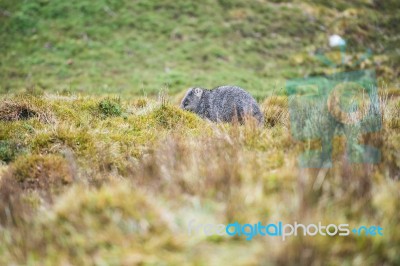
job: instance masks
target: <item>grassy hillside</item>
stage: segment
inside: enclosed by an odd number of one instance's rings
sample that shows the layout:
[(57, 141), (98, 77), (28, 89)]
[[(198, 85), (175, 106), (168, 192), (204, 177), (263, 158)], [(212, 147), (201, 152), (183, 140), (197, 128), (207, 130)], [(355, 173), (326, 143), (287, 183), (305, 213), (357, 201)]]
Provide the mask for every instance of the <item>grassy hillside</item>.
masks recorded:
[[(400, 30), (400, 5), (398, 0), (379, 1), (367, 0), (263, 1), (229, 0), (181, 1), (101, 0), (97, 1), (19, 0), (0, 0), (0, 265), (400, 265), (400, 102), (399, 83), (400, 61), (398, 45)], [(360, 143), (369, 144), (381, 150), (381, 161), (376, 164), (350, 164), (346, 152), (347, 140), (342, 136), (333, 137), (333, 168), (300, 168), (298, 162), (299, 153), (322, 146), (318, 140), (297, 141), (291, 133), (288, 97), (284, 91), (285, 80), (359, 69), (376, 69), (382, 125), (381, 131), (358, 136)], [(236, 84), (245, 88), (256, 97), (265, 116), (265, 123), (261, 128), (250, 122), (244, 125), (211, 123), (178, 108), (184, 89), (195, 85), (211, 88), (221, 84)], [(204, 224), (273, 222), (338, 224), (347, 223), (352, 227), (378, 225), (384, 228), (384, 236), (298, 236), (285, 239), (257, 236), (249, 242), (244, 237), (210, 236), (200, 233), (188, 235), (188, 224), (192, 219)], [(338, 34), (347, 40), (347, 63), (334, 69), (316, 57), (321, 52), (333, 62), (340, 62), (340, 51), (328, 47), (328, 36)], [(322, 129), (321, 122), (305, 118), (304, 130)], [(368, 49), (372, 49), (372, 56), (354, 66)]]
[(400, 56), (397, 48), (400, 29), (399, 1), (365, 1), (247, 1), (243, 0), (225, 1), (127, 1), (123, 0), (105, 1), (48, 1), (44, 0), (30, 1), (6, 1), (0, 2), (0, 43), (1, 47), (0, 78), (0, 92), (6, 93), (31, 87), (36, 87), (48, 91), (67, 91), (98, 94), (105, 93), (128, 95), (149, 95), (157, 93), (161, 88), (168, 88), (172, 94), (191, 86), (197, 85), (211, 88), (221, 84), (235, 84), (245, 87), (260, 99), (273, 89), (278, 90), (284, 86), (285, 79), (330, 72), (329, 68), (314, 58), (318, 49), (328, 52), (327, 39), (330, 34), (341, 34), (348, 42), (349, 55), (354, 57), (361, 56), (367, 48), (371, 48), (375, 56), (363, 64), (362, 68), (376, 67), (380, 78), (387, 83), (396, 85), (400, 67)]

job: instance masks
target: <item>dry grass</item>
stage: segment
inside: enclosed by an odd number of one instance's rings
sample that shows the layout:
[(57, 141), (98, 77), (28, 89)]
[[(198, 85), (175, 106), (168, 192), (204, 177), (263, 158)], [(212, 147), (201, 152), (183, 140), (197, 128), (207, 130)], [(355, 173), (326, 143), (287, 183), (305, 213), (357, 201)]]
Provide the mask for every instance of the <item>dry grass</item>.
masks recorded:
[(35, 98), (25, 96), (21, 96), (13, 99), (3, 99), (0, 104), (0, 120), (5, 121), (11, 121), (26, 120), (32, 118), (36, 118), (44, 123), (54, 123), (54, 117), (48, 109), (49, 108), (43, 107), (46, 104), (41, 101), (35, 101)]
[[(298, 154), (310, 144), (318, 147), (318, 143), (302, 143), (294, 141), (289, 130), (287, 98), (277, 96), (265, 100), (266, 114), (270, 119), (265, 127), (258, 127), (255, 123), (237, 124), (217, 124), (204, 121), (189, 113), (181, 111), (163, 99), (158, 102), (148, 98), (130, 103), (121, 100), (121, 105), (128, 108), (127, 117), (117, 116), (106, 117), (92, 110), (98, 106), (98, 100), (76, 97), (68, 101), (45, 96), (41, 100), (48, 102), (44, 109), (55, 115), (59, 122), (54, 124), (44, 123), (33, 118), (22, 121), (0, 121), (0, 134), (7, 140), (15, 141), (15, 133), (20, 131), (18, 138), (25, 151), (11, 160), (3, 174), (0, 187), (2, 199), (0, 217), (4, 232), (0, 246), (0, 263), (33, 264), (61, 264), (109, 264), (128, 265), (141, 264), (222, 265), (229, 262), (238, 265), (261, 264), (296, 265), (316, 265), (346, 263), (396, 264), (400, 261), (397, 255), (400, 238), (398, 207), (400, 200), (398, 175), (400, 142), (398, 130), (391, 121), (396, 121), (399, 101), (391, 98), (384, 100), (383, 128), (378, 136), (365, 136), (365, 142), (371, 143), (382, 150), (382, 162), (375, 165), (348, 164), (345, 154), (345, 138), (339, 137), (333, 139), (333, 167), (326, 169), (300, 169), (297, 163)], [(205, 223), (210, 222), (217, 223), (271, 221), (314, 223), (320, 221), (327, 223), (348, 223), (352, 225), (382, 225), (388, 233), (381, 237), (307, 237), (291, 238), (284, 242), (274, 238), (258, 237), (249, 242), (241, 238), (211, 237), (200, 235), (190, 237), (186, 233), (187, 222), (193, 218)]]
[(286, 127), (290, 126), (289, 125), (289, 120), (288, 101), (287, 97), (281, 96), (272, 96), (268, 98), (263, 102), (261, 107), (263, 110), (264, 115), (265, 119), (265, 124), (269, 126), (282, 125)]
[(30, 156), (21, 156), (11, 165), (9, 171), (5, 175), (6, 178), (12, 179), (17, 181), (23, 189), (48, 189), (49, 187), (65, 185), (73, 182), (74, 178), (74, 175), (72, 167), (66, 159), (58, 155), (34, 155)]
[(0, 178), (0, 224), (5, 225), (12, 226), (20, 223), (22, 218), (23, 220), (26, 214), (27, 209), (24, 205), (21, 199), (22, 191), (15, 180), (11, 178), (5, 177)]

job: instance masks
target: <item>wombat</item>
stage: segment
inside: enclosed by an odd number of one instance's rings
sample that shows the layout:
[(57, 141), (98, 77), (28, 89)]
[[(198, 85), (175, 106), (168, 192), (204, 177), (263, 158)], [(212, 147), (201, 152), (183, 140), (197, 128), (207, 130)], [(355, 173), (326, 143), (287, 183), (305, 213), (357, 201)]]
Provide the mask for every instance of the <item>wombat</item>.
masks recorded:
[(255, 99), (250, 94), (240, 87), (234, 86), (220, 86), (210, 90), (197, 87), (189, 89), (186, 94), (181, 103), (181, 108), (195, 113), (202, 117), (215, 122), (232, 122), (236, 120), (241, 123), (243, 123), (246, 116), (251, 116), (255, 118), (261, 126), (263, 123), (263, 116)]

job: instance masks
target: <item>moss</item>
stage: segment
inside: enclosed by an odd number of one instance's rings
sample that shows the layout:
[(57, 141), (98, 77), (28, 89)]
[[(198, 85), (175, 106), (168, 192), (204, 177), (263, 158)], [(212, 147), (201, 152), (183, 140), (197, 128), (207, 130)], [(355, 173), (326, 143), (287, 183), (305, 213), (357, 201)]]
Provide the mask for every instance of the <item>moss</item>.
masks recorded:
[(106, 98), (106, 99), (100, 101), (98, 105), (99, 112), (104, 116), (106, 117), (115, 116), (119, 116), (123, 113), (122, 108), (120, 104), (120, 100), (119, 98), (117, 99)]

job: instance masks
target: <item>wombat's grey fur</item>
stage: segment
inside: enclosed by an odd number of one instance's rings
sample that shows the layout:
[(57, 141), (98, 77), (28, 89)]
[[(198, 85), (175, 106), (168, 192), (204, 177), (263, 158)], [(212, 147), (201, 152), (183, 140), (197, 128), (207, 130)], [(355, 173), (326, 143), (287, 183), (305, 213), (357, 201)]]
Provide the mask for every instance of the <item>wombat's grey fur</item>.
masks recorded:
[(236, 120), (243, 124), (245, 116), (252, 116), (257, 119), (259, 124), (263, 124), (263, 116), (257, 103), (251, 95), (242, 88), (235, 86), (220, 86), (211, 90), (195, 87), (197, 88), (190, 88), (187, 92), (181, 103), (181, 108), (195, 113), (204, 118), (217, 122), (232, 122)]

